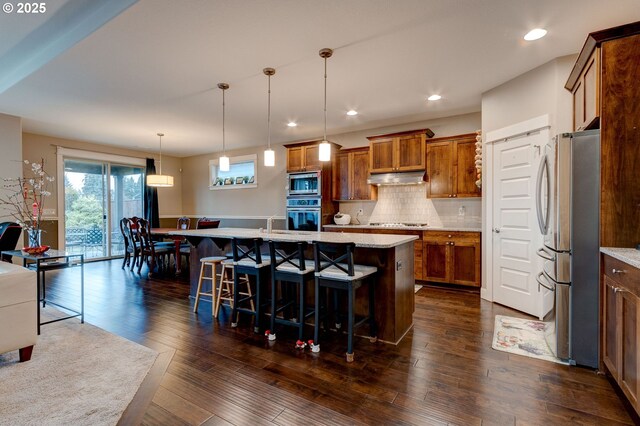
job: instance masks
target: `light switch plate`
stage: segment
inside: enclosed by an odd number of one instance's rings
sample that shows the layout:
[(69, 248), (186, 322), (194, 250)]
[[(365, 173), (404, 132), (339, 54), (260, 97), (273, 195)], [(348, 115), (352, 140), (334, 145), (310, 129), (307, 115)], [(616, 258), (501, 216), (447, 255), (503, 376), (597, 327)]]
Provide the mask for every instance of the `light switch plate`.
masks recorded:
[(48, 208), (50, 209), (45, 208), (44, 210), (43, 208), (43, 215), (46, 216), (55, 216), (56, 214), (56, 209)]

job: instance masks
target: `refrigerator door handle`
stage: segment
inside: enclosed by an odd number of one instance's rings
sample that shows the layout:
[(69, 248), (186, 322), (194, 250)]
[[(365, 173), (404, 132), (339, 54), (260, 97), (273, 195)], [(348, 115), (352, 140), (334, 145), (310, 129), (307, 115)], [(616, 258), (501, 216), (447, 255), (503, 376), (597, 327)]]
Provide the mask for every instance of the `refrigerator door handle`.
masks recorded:
[(550, 204), (548, 199), (543, 217), (542, 194), (543, 177), (546, 177), (546, 196), (549, 197), (550, 193), (549, 167), (547, 154), (545, 154), (541, 160), (537, 176), (536, 189), (536, 207), (538, 223), (542, 234), (546, 235), (548, 230), (550, 209)]
[(546, 283), (545, 284), (542, 280), (542, 277), (545, 275), (544, 272), (540, 272), (536, 277), (536, 280), (538, 284), (538, 292), (540, 292), (540, 286), (541, 286), (550, 291), (554, 292), (555, 290), (555, 288), (548, 286), (548, 282)]
[(548, 252), (545, 248), (546, 247), (541, 247), (536, 252), (538, 256), (546, 260), (553, 261), (555, 262), (556, 261), (556, 257), (551, 253)]

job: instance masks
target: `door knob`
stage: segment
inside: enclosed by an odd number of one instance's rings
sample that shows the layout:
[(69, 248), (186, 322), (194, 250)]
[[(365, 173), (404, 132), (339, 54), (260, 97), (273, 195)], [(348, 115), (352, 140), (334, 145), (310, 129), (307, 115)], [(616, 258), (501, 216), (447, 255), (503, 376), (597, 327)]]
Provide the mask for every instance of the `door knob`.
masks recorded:
[(500, 233), (501, 232), (500, 228), (495, 228), (492, 230), (496, 233)]

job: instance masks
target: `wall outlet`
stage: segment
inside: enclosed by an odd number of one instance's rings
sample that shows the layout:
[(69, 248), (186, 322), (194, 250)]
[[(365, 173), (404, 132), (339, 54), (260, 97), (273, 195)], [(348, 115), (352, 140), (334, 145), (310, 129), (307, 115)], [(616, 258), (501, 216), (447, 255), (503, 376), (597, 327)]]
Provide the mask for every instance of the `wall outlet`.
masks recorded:
[(396, 262), (396, 270), (399, 271), (403, 269), (403, 264), (401, 260), (400, 260)]
[(358, 209), (357, 213), (358, 215), (362, 215), (363, 213), (363, 209), (361, 208), (359, 209)]

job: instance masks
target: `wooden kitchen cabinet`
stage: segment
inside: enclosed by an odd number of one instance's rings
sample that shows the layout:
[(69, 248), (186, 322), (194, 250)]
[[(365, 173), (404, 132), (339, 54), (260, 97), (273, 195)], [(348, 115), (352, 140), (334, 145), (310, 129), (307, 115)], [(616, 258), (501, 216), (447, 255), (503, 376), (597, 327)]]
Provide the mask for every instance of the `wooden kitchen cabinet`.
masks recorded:
[(377, 187), (367, 183), (369, 172), (369, 147), (364, 147), (344, 150), (340, 150), (336, 155), (333, 180), (334, 186), (334, 199), (340, 201), (348, 201), (359, 200), (368, 201), (377, 199)]
[(636, 411), (640, 413), (640, 405), (638, 401), (638, 394), (640, 390), (640, 354), (638, 350), (640, 326), (640, 270), (604, 254), (602, 258), (601, 303), (601, 338), (602, 362), (613, 378), (618, 384)]
[[(322, 162), (319, 161), (319, 141), (312, 141), (296, 144), (284, 145), (287, 149), (287, 172), (290, 173), (294, 172), (317, 171), (322, 170), (323, 168)], [(337, 146), (332, 146), (332, 150), (336, 150)]]
[(383, 135), (368, 137), (370, 144), (370, 173), (382, 173), (397, 172), (418, 171), (425, 170), (425, 143), (427, 136), (434, 134), (428, 129), (419, 130)]
[(479, 232), (424, 231), (423, 241), (424, 247), (423, 251), (424, 267), (423, 280), (428, 281), (478, 287), (480, 286), (480, 265), (481, 257)]
[(577, 74), (572, 82), (572, 86), (568, 89), (572, 92), (573, 98), (573, 130), (577, 131), (594, 128), (598, 128), (600, 115), (600, 48), (596, 47), (591, 54), (581, 66), (580, 70), (573, 69)]
[(427, 198), (448, 198), (481, 197), (481, 192), (475, 183), (477, 179), (475, 166), (476, 134), (474, 133), (430, 140), (426, 145), (427, 185)]

